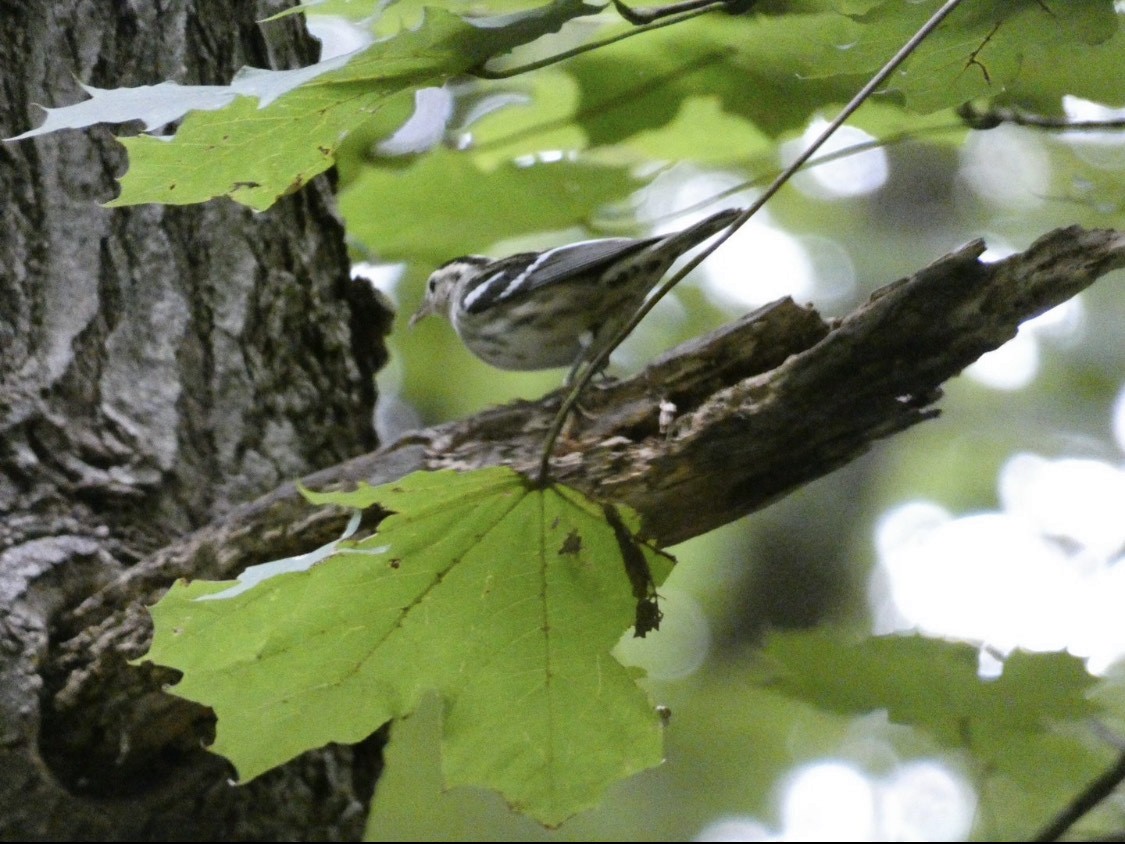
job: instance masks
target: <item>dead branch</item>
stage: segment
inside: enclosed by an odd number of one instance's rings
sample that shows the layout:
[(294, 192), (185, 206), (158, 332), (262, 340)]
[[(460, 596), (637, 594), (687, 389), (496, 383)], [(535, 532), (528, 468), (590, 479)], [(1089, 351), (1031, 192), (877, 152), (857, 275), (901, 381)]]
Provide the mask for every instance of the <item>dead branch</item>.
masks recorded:
[[(1069, 227), (1044, 236), (1025, 251), (995, 263), (982, 263), (983, 242), (973, 241), (913, 275), (883, 287), (848, 317), (828, 325), (814, 310), (783, 299), (669, 352), (635, 377), (597, 387), (582, 401), (587, 414), (560, 443), (552, 462), (556, 478), (592, 496), (627, 503), (642, 513), (648, 532), (661, 544), (673, 544), (745, 515), (858, 457), (878, 440), (935, 416), (942, 383), (1015, 335), (1019, 324), (1070, 298), (1102, 276), (1125, 265), (1125, 232)], [(158, 693), (154, 679), (126, 666), (123, 659), (141, 654), (151, 633), (141, 603), (150, 603), (177, 577), (229, 579), (246, 566), (310, 549), (338, 536), (347, 514), (309, 506), (290, 483), (154, 554), (80, 606), (66, 621), (70, 637), (53, 655), (54, 668), (70, 678), (52, 702), (57, 713), (105, 708), (105, 683), (117, 688), (115, 724), (128, 723), (133, 748), (194, 742), (210, 728), (206, 710)], [(545, 432), (562, 392), (493, 409), (473, 417), (413, 433), (380, 450), (308, 476), (300, 482), (314, 490), (389, 482), (414, 470), (465, 469), (503, 464), (533, 474)], [(676, 405), (671, 426), (661, 426), (661, 401)]]
[[(942, 383), (1015, 335), (1019, 324), (1067, 300), (1109, 272), (1125, 266), (1125, 233), (1072, 227), (1049, 232), (1024, 251), (992, 264), (980, 261), (985, 243), (973, 241), (916, 273), (877, 290), (863, 306), (831, 325), (810, 308), (783, 299), (670, 351), (634, 377), (597, 386), (582, 400), (586, 414), (560, 443), (552, 462), (556, 479), (595, 497), (627, 503), (641, 513), (648, 531), (662, 546), (679, 542), (746, 515), (865, 453), (875, 441), (937, 415)], [(333, 538), (344, 521), (341, 514), (309, 507), (289, 483), (150, 557), (120, 581), (85, 603), (72, 618), (76, 633), (110, 607), (143, 596), (181, 576), (225, 578), (251, 564), (303, 550)], [(359, 481), (384, 484), (412, 471), (506, 465), (532, 474), (544, 433), (562, 397), (561, 389), (542, 398), (491, 409), (469, 418), (410, 433), (387, 447), (305, 477), (300, 483), (314, 489), (347, 487)], [(669, 431), (660, 431), (660, 401), (671, 401), (677, 410)]]

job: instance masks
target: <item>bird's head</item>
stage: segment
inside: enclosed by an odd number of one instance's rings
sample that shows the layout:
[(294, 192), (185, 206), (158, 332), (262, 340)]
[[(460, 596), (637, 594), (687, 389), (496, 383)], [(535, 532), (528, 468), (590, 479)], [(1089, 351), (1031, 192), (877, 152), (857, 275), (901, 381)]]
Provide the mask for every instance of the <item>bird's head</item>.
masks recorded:
[(436, 269), (428, 278), (423, 302), (408, 323), (412, 327), (420, 320), (432, 314), (442, 315), (448, 318), (455, 295), (461, 290), (464, 281), (478, 274), (486, 266), (493, 262), (491, 258), (475, 255), (467, 255), (450, 260)]

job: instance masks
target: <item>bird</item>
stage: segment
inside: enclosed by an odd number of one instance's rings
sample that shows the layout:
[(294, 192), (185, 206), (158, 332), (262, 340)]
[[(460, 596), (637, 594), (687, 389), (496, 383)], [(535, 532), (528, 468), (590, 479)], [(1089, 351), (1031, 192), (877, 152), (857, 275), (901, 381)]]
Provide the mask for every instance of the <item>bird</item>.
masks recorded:
[(460, 256), (441, 265), (429, 276), (422, 304), (410, 320), (411, 327), (430, 314), (448, 318), (461, 341), (476, 357), (501, 370), (524, 371), (571, 366), (571, 378), (587, 355), (616, 333), (630, 318), (678, 257), (736, 221), (743, 209), (724, 209), (690, 226), (673, 233), (642, 238), (606, 238), (582, 241), (535, 252), (523, 252), (496, 259), (479, 255)]

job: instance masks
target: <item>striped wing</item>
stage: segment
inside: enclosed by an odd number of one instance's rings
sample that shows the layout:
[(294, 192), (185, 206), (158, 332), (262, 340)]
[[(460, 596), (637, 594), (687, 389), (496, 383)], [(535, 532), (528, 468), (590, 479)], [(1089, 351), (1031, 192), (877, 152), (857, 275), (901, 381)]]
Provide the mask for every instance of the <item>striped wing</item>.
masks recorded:
[(542, 252), (520, 275), (531, 278), (527, 288), (531, 290), (589, 272), (596, 268), (602, 268), (659, 240), (659, 238), (638, 239), (630, 238), (609, 238), (566, 245)]
[(481, 279), (466, 296), (463, 304), (468, 313), (476, 313), (517, 296), (521, 296), (544, 286), (562, 282), (600, 270), (622, 258), (654, 243), (661, 238), (608, 238), (565, 245), (539, 253), (522, 253), (494, 262), (481, 275)]

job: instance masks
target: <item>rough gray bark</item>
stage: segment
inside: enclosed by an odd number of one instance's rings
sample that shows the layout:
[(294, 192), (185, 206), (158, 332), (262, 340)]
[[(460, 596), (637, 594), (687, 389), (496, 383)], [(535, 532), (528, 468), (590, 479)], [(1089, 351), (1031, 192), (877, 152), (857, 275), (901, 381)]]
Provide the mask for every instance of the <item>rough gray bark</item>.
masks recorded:
[[(5, 224), (0, 233), (0, 742), (0, 839), (248, 839), (357, 838), (377, 770), (377, 747), (312, 753), (246, 789), (230, 787), (228, 766), (200, 749), (199, 737), (166, 720), (160, 737), (141, 734), (130, 723), (136, 711), (159, 719), (166, 707), (149, 673), (125, 671), (119, 651), (112, 683), (99, 681), (65, 643), (84, 631), (73, 626), (72, 609), (163, 546), (287, 479), (372, 448), (373, 370), (381, 364), (387, 313), (347, 277), (347, 258), (325, 179), (260, 216), (226, 201), (188, 208), (103, 209), (126, 162), (109, 132), (98, 128), (0, 146), (0, 200)], [(271, 25), (266, 43), (254, 4), (181, 0), (159, 4), (30, 0), (5, 5), (0, 22), (0, 136), (15, 135), (41, 120), (34, 103), (59, 106), (84, 98), (75, 79), (100, 87), (177, 82), (223, 84), (240, 65), (283, 66), (314, 61), (315, 48), (294, 19)], [(128, 602), (112, 609), (136, 612)]]

